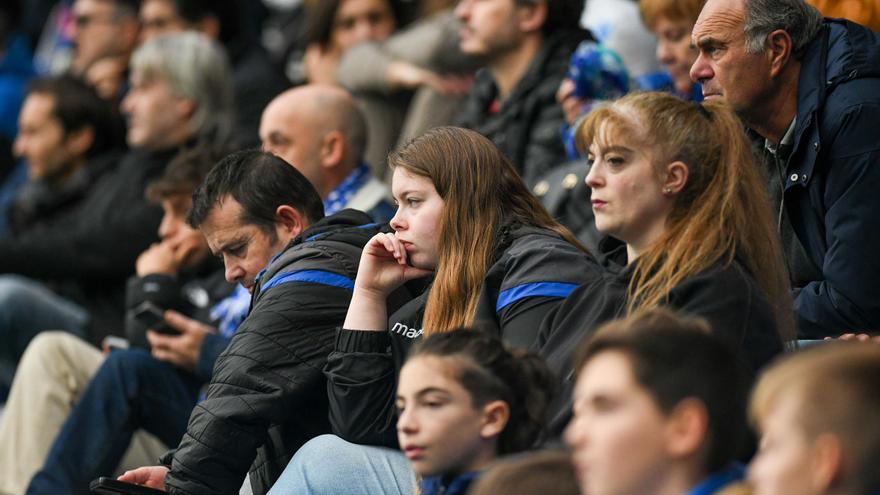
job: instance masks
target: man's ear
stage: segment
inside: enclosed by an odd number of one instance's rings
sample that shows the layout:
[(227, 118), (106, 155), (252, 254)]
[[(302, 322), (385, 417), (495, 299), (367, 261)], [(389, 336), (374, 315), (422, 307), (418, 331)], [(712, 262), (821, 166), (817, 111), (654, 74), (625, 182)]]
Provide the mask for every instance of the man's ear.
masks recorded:
[(792, 54), (793, 45), (791, 37), (786, 31), (779, 29), (770, 33), (767, 38), (767, 43), (766, 54), (769, 60), (771, 77), (777, 77), (787, 65), (791, 58)]
[(662, 186), (663, 193), (668, 195), (677, 194), (683, 190), (687, 183), (689, 175), (689, 168), (684, 162), (676, 161), (667, 165)]
[(815, 441), (811, 449), (813, 453), (811, 463), (811, 481), (814, 487), (818, 490), (817, 493), (830, 491), (842, 473), (843, 469), (844, 455), (842, 443), (836, 435), (826, 433), (818, 436)]
[(85, 156), (93, 144), (95, 135), (93, 126), (85, 126), (84, 127), (68, 132), (65, 141), (69, 151), (76, 157)]
[(292, 239), (300, 234), (306, 227), (305, 217), (295, 208), (289, 205), (281, 205), (276, 208), (275, 217), (276, 215), (276, 228), (287, 237)]
[(708, 435), (709, 421), (708, 412), (702, 402), (693, 398), (686, 398), (675, 406), (668, 416), (665, 430), (667, 451), (673, 458), (684, 459), (699, 453), (704, 447)]
[(483, 413), (482, 425), (480, 432), (481, 436), (485, 439), (496, 438), (504, 429), (509, 419), (510, 413), (509, 405), (504, 401), (496, 400), (488, 403), (482, 407)]
[(336, 129), (325, 134), (323, 138), (320, 153), (320, 161), (322, 166), (326, 168), (332, 168), (338, 166), (343, 160), (345, 153), (345, 139), (341, 132)]
[(539, 0), (533, 4), (523, 5), (516, 6), (520, 30), (526, 33), (538, 32), (542, 30), (543, 26), (547, 20), (548, 11), (547, 2), (543, 0)]

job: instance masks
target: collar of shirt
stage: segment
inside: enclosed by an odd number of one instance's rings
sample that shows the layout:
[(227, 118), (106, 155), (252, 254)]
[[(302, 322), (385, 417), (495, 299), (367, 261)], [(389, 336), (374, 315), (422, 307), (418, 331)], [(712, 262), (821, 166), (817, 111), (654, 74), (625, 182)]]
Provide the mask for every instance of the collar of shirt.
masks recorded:
[(716, 492), (730, 484), (736, 482), (743, 480), (745, 476), (745, 468), (742, 464), (734, 463), (726, 468), (707, 477), (684, 495), (710, 495)]
[(370, 174), (370, 170), (369, 165), (365, 162), (361, 162), (327, 197), (323, 202), (326, 216), (332, 215), (345, 207), (345, 206), (354, 194), (369, 180)]
[(794, 133), (797, 119), (795, 116), (790, 124), (778, 145), (776, 145), (769, 140), (765, 138), (765, 148), (773, 155), (783, 159), (787, 158), (787, 154), (790, 153), (794, 138)]

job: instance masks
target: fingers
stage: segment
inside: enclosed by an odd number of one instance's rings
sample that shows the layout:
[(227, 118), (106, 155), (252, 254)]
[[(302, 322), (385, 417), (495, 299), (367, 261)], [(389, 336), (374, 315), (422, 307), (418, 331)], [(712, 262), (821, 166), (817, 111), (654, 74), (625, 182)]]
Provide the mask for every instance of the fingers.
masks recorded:
[(380, 233), (373, 237), (371, 244), (377, 244), (383, 248), (389, 254), (401, 265), (406, 265), (407, 253), (403, 245), (395, 235), (390, 233)]
[(203, 331), (201, 323), (193, 319), (189, 318), (178, 312), (173, 310), (166, 310), (163, 315), (165, 321), (169, 326), (183, 334)]
[(125, 472), (117, 478), (120, 481), (128, 482), (129, 483), (142, 484), (146, 483), (149, 479), (151, 470), (151, 467), (143, 467), (131, 470)]

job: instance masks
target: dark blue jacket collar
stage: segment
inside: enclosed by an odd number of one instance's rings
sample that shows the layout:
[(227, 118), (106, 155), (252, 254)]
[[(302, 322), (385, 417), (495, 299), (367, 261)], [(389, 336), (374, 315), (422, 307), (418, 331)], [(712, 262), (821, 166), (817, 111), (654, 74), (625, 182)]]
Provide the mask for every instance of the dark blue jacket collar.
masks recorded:
[(420, 483), (421, 495), (464, 495), (473, 481), (479, 476), (480, 472), (467, 472), (451, 478), (441, 475), (422, 478)]

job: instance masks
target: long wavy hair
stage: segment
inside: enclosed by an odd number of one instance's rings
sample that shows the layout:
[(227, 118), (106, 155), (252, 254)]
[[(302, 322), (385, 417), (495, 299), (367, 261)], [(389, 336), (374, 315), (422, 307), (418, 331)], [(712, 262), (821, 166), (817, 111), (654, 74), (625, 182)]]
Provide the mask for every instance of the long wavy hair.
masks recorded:
[(472, 325), (478, 297), (485, 276), (497, 256), (496, 250), (502, 225), (509, 222), (549, 229), (586, 252), (570, 231), (555, 221), (525, 185), (510, 162), (490, 140), (476, 132), (456, 127), (438, 127), (416, 138), (389, 156), (388, 163), (392, 169), (399, 167), (414, 175), (430, 179), (445, 205), (440, 224), (439, 256), (435, 277), (428, 299), (423, 322), (424, 333), (428, 335)]
[(671, 290), (685, 280), (718, 263), (729, 265), (739, 257), (773, 306), (776, 315), (777, 330), (784, 341), (794, 340), (792, 304), (787, 273), (763, 174), (740, 121), (724, 103), (708, 102), (701, 105), (687, 102), (666, 93), (634, 93), (596, 110), (585, 119), (577, 134), (577, 145), (583, 149), (602, 136), (628, 136), (653, 151), (653, 163), (659, 176), (667, 164), (676, 161), (686, 163), (689, 172), (687, 182), (676, 198), (662, 235), (637, 261), (629, 287), (628, 312), (655, 307), (664, 302)]

